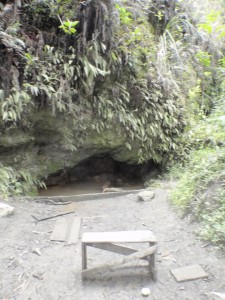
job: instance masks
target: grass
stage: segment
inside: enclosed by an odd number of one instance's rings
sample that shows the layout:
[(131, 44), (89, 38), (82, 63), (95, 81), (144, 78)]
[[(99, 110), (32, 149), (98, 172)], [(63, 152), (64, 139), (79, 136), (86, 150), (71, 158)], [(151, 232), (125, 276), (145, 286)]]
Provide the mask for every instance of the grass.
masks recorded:
[(173, 178), (179, 178), (178, 184), (175, 190), (171, 194), (171, 198), (174, 204), (178, 206), (182, 209), (186, 209), (187, 207), (195, 196), (197, 194), (205, 189), (209, 183), (218, 181), (222, 175), (223, 171), (224, 170), (220, 168), (225, 165), (225, 149), (221, 148), (216, 149), (206, 148), (207, 149), (194, 150), (190, 156), (189, 162), (183, 167), (180, 165), (176, 165), (171, 169), (170, 174)]
[(169, 178), (177, 181), (176, 187), (172, 191), (170, 195), (170, 199), (173, 204), (178, 207), (182, 214), (188, 214), (192, 215), (193, 219), (200, 222), (199, 234), (204, 239), (221, 246), (225, 249), (225, 161), (225, 118), (223, 109), (221, 115), (221, 105), (219, 111), (215, 111), (212, 115), (198, 122), (190, 128), (188, 141), (187, 141), (189, 149), (192, 149), (184, 163), (176, 163), (169, 171)]
[(217, 192), (217, 199), (214, 199), (217, 204), (217, 208), (211, 209), (207, 212), (207, 210), (202, 213), (202, 227), (200, 231), (200, 234), (204, 239), (209, 240), (216, 244), (220, 244), (220, 245), (225, 247), (225, 191), (222, 189)]

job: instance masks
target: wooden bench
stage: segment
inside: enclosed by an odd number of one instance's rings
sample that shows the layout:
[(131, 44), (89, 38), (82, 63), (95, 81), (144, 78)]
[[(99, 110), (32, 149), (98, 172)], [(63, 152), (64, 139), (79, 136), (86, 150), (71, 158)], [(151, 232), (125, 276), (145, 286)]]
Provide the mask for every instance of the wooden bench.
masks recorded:
[[(157, 241), (152, 231), (146, 230), (140, 231), (129, 231), (107, 232), (87, 232), (82, 235), (82, 278), (89, 277), (87, 276), (93, 275), (100, 271), (111, 270), (115, 268), (116, 266), (124, 264), (136, 259), (143, 259), (148, 261), (149, 269), (150, 274), (154, 281), (156, 280), (155, 254), (157, 250)], [(100, 264), (95, 267), (87, 269), (87, 246), (89, 246), (116, 253), (121, 254), (126, 256), (123, 258), (111, 261), (110, 263)], [(149, 247), (139, 250), (131, 248), (126, 246), (118, 245), (118, 244), (135, 243), (148, 243)]]

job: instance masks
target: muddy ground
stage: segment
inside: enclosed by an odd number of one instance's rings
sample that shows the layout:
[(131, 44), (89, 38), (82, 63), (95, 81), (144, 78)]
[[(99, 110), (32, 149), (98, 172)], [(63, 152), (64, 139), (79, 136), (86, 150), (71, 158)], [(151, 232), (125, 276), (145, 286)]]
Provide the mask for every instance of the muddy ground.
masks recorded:
[[(170, 206), (167, 199), (167, 191), (163, 189), (157, 189), (155, 198), (147, 202), (138, 202), (135, 192), (125, 196), (75, 202), (69, 205), (59, 206), (25, 200), (10, 201), (15, 207), (15, 214), (11, 216), (0, 219), (0, 300), (11, 300), (62, 300), (133, 300), (144, 299), (140, 292), (144, 286), (150, 288), (151, 295), (145, 299), (164, 300), (170, 300), (174, 299), (183, 300), (214, 299), (209, 292), (225, 292), (225, 256), (217, 249), (198, 239), (194, 232), (196, 228), (196, 224), (190, 224), (189, 220), (180, 219), (177, 213)], [(158, 240), (157, 266), (158, 274), (158, 281), (154, 283), (148, 275), (146, 264), (138, 261), (111, 271), (100, 274), (91, 280), (81, 281), (81, 244), (67, 246), (64, 242), (50, 242), (50, 236), (56, 221), (52, 219), (36, 223), (32, 215), (40, 218), (72, 210), (75, 209), (75, 215), (83, 217), (82, 231), (144, 230), (149, 229), (153, 230)], [(208, 279), (202, 279), (177, 283), (170, 271), (171, 269), (192, 264), (200, 264), (209, 275)], [(121, 256), (101, 250), (90, 248), (88, 252), (88, 262), (89, 266), (116, 258)]]

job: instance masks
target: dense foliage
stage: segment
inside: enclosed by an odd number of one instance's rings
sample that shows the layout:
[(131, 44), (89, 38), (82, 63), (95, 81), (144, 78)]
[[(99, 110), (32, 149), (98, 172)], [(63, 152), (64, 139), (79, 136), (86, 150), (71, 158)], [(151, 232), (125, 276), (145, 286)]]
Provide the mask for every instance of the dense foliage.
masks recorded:
[(190, 108), (189, 113), (189, 123), (184, 132), (180, 137), (180, 151), (182, 158), (178, 153), (179, 162), (170, 169), (170, 176), (174, 179), (178, 179), (177, 185), (171, 194), (171, 199), (173, 203), (179, 207), (184, 214), (190, 213), (194, 219), (200, 221), (202, 226), (199, 230), (199, 234), (205, 239), (216, 243), (224, 247), (225, 243), (225, 212), (224, 189), (225, 175), (224, 171), (225, 161), (225, 114), (224, 65), (224, 49), (223, 44), (225, 33), (225, 24), (223, 14), (223, 3), (218, 2), (216, 11), (209, 5), (208, 10), (208, 14), (203, 15), (201, 22), (196, 26), (198, 34), (202, 37), (202, 41), (198, 39), (197, 52), (195, 55), (197, 75), (196, 80), (196, 85), (188, 90)]
[(188, 147), (190, 152), (185, 162), (174, 165), (170, 171), (170, 175), (174, 179), (179, 179), (176, 187), (171, 194), (171, 201), (181, 209), (184, 214), (188, 213), (192, 214), (193, 218), (201, 222), (202, 226), (199, 232), (203, 237), (219, 244), (224, 245), (225, 237), (225, 196), (224, 192), (225, 176), (224, 168), (225, 164), (225, 151), (224, 147), (225, 133), (225, 126), (224, 109), (220, 110), (220, 105), (211, 115), (204, 120), (198, 122), (196, 126), (189, 132), (190, 136)]
[[(27, 126), (30, 121), (30, 111), (34, 109), (51, 109), (53, 114), (63, 113), (78, 119), (82, 113), (85, 122), (75, 122), (75, 126), (79, 127), (77, 133), (83, 131), (84, 137), (87, 130), (95, 130), (100, 131), (106, 127), (122, 126), (127, 138), (127, 146), (130, 150), (138, 144), (140, 160), (153, 159), (160, 162), (165, 158), (165, 154), (177, 147), (174, 138), (182, 129), (184, 125), (184, 111), (181, 94), (178, 86), (162, 77), (161, 71), (154, 67), (153, 63), (157, 63), (157, 45), (151, 32), (151, 27), (147, 20), (147, 8), (137, 7), (136, 3), (129, 3), (115, 4), (111, 1), (91, 1), (84, 5), (73, 4), (73, 1), (53, 1), (54, 6), (47, 1), (33, 1), (29, 4), (24, 4), (21, 9), (21, 20), (7, 27), (8, 31), (14, 29), (16, 40), (20, 48), (21, 62), (23, 66), (23, 74), (18, 75), (23, 78), (16, 87), (13, 83), (9, 91), (2, 91), (2, 119), (5, 126)], [(15, 36), (8, 36), (13, 48)], [(73, 18), (70, 10), (74, 11)], [(74, 149), (79, 145), (74, 144)], [(109, 22), (110, 17), (113, 21)]]
[[(135, 151), (139, 161), (146, 161), (150, 159), (160, 163), (167, 161), (170, 155), (177, 147), (176, 137), (183, 130), (185, 123), (185, 105), (180, 87), (172, 77), (166, 74), (169, 68), (168, 61), (172, 46), (168, 53), (160, 54), (161, 45), (158, 41), (157, 32), (154, 28), (154, 22), (164, 31), (169, 19), (165, 22), (156, 22), (162, 18), (161, 13), (152, 24), (148, 13), (151, 8), (149, 1), (144, 1), (140, 4), (135, 1), (120, 1), (102, 0), (79, 2), (68, 0), (41, 1), (35, 0), (21, 2), (16, 0), (11, 3), (1, 7), (2, 27), (0, 31), (1, 54), (2, 62), (0, 80), (1, 114), (1, 129), (3, 133), (11, 132), (15, 128), (29, 130), (35, 127), (34, 116), (36, 111), (48, 111), (56, 117), (63, 116), (72, 120), (75, 135), (69, 136), (65, 143), (70, 151), (76, 151), (85, 141), (87, 134), (109, 130), (117, 131), (124, 135), (126, 139), (125, 145), (129, 151)], [(163, 9), (162, 14), (171, 16), (177, 13), (173, 0), (173, 6), (160, 5)], [(9, 66), (11, 72), (6, 72)]]

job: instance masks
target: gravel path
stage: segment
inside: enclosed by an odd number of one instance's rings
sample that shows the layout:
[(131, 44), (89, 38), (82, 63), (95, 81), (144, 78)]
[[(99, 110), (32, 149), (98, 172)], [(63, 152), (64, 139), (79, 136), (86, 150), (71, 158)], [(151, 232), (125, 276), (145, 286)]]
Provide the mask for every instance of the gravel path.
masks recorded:
[[(184, 300), (215, 299), (208, 293), (213, 292), (225, 292), (225, 256), (210, 245), (202, 242), (193, 233), (196, 228), (196, 224), (191, 224), (186, 220), (181, 219), (168, 203), (167, 198), (167, 191), (163, 189), (158, 189), (153, 200), (146, 202), (138, 202), (136, 194), (97, 200), (76, 202), (63, 207), (50, 205), (33, 201), (19, 201), (10, 202), (16, 207), (14, 216), (0, 219), (0, 300), (11, 300), (62, 300), (134, 300), (143, 299), (141, 289), (145, 287), (150, 288), (152, 294), (145, 299), (164, 300)], [(158, 282), (153, 282), (149, 276), (145, 263), (138, 261), (111, 271), (99, 274), (92, 280), (81, 281), (81, 249), (80, 242), (76, 245), (67, 245), (63, 243), (50, 241), (50, 232), (53, 228), (55, 223), (54, 219), (44, 221), (36, 224), (31, 215), (42, 217), (68, 211), (75, 209), (75, 215), (83, 217), (82, 232), (89, 231), (143, 230), (149, 229), (153, 230), (159, 242), (157, 258)], [(208, 279), (177, 283), (170, 271), (171, 269), (192, 264), (200, 264), (209, 275)], [(88, 266), (93, 266), (99, 262), (108, 261), (121, 256), (91, 247), (88, 251)]]

